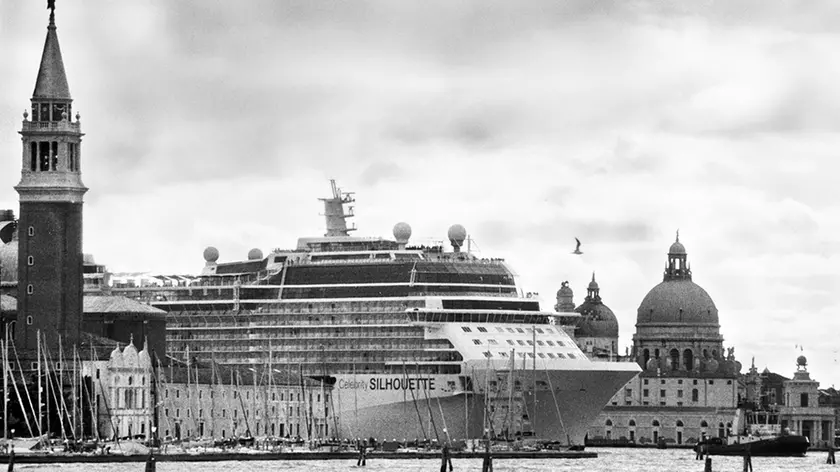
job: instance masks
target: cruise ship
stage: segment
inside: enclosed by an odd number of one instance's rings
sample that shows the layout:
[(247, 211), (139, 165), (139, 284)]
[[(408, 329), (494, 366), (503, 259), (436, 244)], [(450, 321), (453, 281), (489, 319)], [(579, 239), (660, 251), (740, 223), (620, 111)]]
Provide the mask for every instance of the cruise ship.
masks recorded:
[(345, 438), (424, 439), (450, 440), (489, 437), (529, 437), (570, 446), (583, 446), (586, 430), (614, 394), (641, 370), (635, 362), (599, 362), (588, 359), (572, 339), (576, 314), (542, 311), (537, 300), (521, 292), (513, 272), (503, 259), (476, 257), (463, 247), (468, 235), (462, 225), (453, 225), (448, 232), (451, 250), (442, 243), (411, 244), (411, 226), (400, 222), (393, 229), (393, 239), (351, 236), (354, 196), (332, 184), (332, 196), (323, 199), (327, 228), (325, 236), (300, 238), (295, 249), (274, 249), (264, 256), (259, 249), (250, 250), (247, 260), (220, 263), (218, 250), (209, 246), (204, 252), (205, 265), (199, 276), (164, 277), (160, 286), (114, 283), (112, 292), (147, 302), (167, 312), (166, 352), (174, 359), (218, 362), (231, 367), (271, 373), (293, 372), (320, 382), (330, 391), (324, 421), (330, 436)]

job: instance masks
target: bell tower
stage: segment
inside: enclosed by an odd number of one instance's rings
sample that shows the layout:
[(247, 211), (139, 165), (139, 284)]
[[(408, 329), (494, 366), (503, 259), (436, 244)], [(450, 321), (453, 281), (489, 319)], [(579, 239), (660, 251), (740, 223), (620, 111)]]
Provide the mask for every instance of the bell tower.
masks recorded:
[(47, 2), (50, 12), (45, 43), (31, 103), (31, 120), (28, 111), (24, 111), (21, 131), (22, 145), (21, 180), (15, 188), (19, 195), (20, 215), (18, 226), (18, 314), (15, 331), (15, 342), (21, 350), (35, 349), (37, 343), (36, 332), (41, 331), (48, 343), (57, 343), (59, 334), (66, 346), (78, 342), (83, 308), (82, 205), (86, 189), (81, 180), (81, 131), (79, 114), (72, 116), (72, 102), (56, 31), (54, 0)]

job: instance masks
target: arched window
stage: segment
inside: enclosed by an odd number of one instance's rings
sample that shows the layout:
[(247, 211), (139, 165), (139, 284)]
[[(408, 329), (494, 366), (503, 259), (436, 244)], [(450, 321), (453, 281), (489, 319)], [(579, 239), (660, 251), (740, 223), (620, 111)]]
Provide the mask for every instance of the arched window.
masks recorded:
[(693, 353), (691, 349), (685, 349), (683, 353), (683, 364), (686, 370), (690, 371), (694, 368), (694, 364)]
[(679, 361), (679, 351), (676, 349), (671, 349), (669, 353), (670, 361), (670, 366), (671, 370), (678, 370), (679, 366), (680, 366)]
[(695, 402), (699, 401), (699, 393), (698, 389), (694, 388), (696, 389), (692, 389), (692, 401)]
[(606, 426), (612, 426), (613, 424), (612, 420), (611, 419), (607, 419), (605, 423)]
[(701, 423), (701, 428), (707, 428), (708, 426), (708, 424), (706, 420), (702, 420)]
[(653, 420), (652, 422), (652, 426), (654, 427), (658, 427), (660, 426), (660, 422), (657, 420)]
[(636, 426), (636, 421), (633, 419), (632, 418), (629, 422), (629, 426), (634, 427)]
[(676, 422), (676, 426), (679, 427), (683, 427), (684, 425), (684, 424), (681, 420), (677, 420)]
[(128, 385), (133, 385), (133, 377), (129, 376), (128, 379)]
[(643, 368), (647, 368), (647, 364), (650, 359), (650, 353), (649, 349), (644, 349), (643, 352)]

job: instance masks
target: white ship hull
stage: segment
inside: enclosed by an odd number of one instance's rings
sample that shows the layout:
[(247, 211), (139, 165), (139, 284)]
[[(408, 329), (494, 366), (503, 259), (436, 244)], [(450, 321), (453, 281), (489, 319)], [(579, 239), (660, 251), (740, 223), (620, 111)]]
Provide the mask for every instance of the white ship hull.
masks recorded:
[[(492, 429), (498, 436), (507, 431), (511, 437), (519, 431), (534, 431), (537, 438), (569, 445), (582, 445), (588, 428), (615, 392), (639, 371), (634, 365), (615, 363), (593, 363), (594, 369), (532, 372), (528, 370), (514, 373), (513, 379), (520, 380), (524, 388), (511, 400), (506, 386), (490, 392), (489, 402), (485, 386), (485, 370), (475, 370), (472, 377), (473, 391), (463, 391), (460, 387), (460, 378), (456, 375), (423, 376), (415, 379), (398, 375), (337, 375), (333, 395), (337, 416), (336, 421), (340, 438), (374, 438), (378, 440), (449, 439), (477, 439), (485, 435), (485, 428)], [(536, 419), (536, 424), (523, 419), (517, 407), (508, 415), (507, 405), (517, 403), (521, 409), (523, 403), (528, 418)], [(534, 376), (537, 382), (550, 383), (552, 388), (537, 388), (535, 415), (533, 390)], [(498, 372), (492, 371), (491, 377), (498, 378)]]

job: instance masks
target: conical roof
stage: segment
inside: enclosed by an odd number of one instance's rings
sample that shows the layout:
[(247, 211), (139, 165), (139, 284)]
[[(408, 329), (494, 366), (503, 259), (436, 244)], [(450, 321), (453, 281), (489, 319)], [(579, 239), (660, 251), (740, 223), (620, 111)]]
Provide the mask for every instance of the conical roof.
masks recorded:
[(51, 15), (39, 70), (33, 94), (33, 99), (59, 99), (70, 100), (71, 98), (56, 31), (56, 26), (54, 20), (54, 15), (52, 12)]

